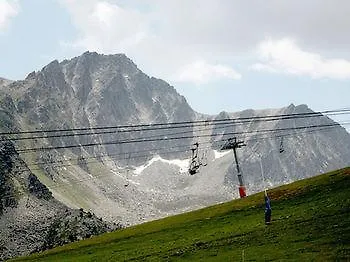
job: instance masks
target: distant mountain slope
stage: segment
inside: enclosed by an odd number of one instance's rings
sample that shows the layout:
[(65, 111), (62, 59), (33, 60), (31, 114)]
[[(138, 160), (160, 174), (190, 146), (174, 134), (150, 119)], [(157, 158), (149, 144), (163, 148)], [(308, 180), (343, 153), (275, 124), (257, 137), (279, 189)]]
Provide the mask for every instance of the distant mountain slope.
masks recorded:
[(264, 193), (255, 194), (244, 199), (236, 200), (192, 212), (138, 225), (118, 232), (102, 235), (88, 240), (82, 241), (20, 259), (14, 261), (59, 261), (63, 259), (67, 261), (80, 261), (131, 260), (142, 261), (146, 260), (233, 261), (289, 260), (302, 261), (347, 261), (350, 257), (350, 245), (349, 241), (350, 233), (350, 190), (350, 167), (326, 174), (296, 182), (269, 191), (272, 205), (272, 225), (264, 225)]
[[(243, 133), (240, 137), (248, 145), (239, 150), (243, 173), (249, 188), (254, 192), (261, 190), (266, 186), (273, 186), (305, 178), (314, 173), (322, 173), (349, 165), (350, 157), (350, 151), (348, 147), (350, 144), (350, 135), (346, 132), (345, 128), (339, 127), (331, 127), (335, 122), (328, 117), (320, 115), (319, 117), (315, 117), (292, 119), (285, 119), (277, 121), (252, 121), (245, 125), (232, 127), (230, 131)], [(247, 110), (229, 115), (232, 117), (252, 117), (262, 115), (284, 115), (308, 113), (314, 112), (305, 105), (301, 105), (295, 106), (292, 104), (285, 108), (259, 111)], [(237, 180), (236, 176), (231, 176), (235, 172), (232, 165), (225, 179), (229, 183), (235, 183)], [(311, 128), (295, 130), (290, 131), (289, 128), (307, 127), (320, 126), (319, 128)], [(264, 130), (276, 130), (275, 132), (271, 132), (264, 135)], [(264, 186), (261, 172), (264, 175), (266, 182)], [(253, 133), (254, 129), (262, 133)], [(283, 152), (279, 152), (282, 145)]]

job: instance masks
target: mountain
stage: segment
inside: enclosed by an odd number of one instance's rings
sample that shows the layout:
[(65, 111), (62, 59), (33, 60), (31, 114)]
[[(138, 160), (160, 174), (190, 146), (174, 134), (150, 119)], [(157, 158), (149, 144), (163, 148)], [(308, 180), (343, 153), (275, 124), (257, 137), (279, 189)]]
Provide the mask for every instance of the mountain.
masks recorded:
[(1, 88), (8, 85), (12, 83), (13, 81), (3, 78), (0, 77), (0, 88)]
[[(61, 62), (53, 61), (38, 72), (32, 72), (22, 81), (17, 81), (5, 86), (2, 90), (6, 115), (13, 116), (2, 129), (8, 131), (47, 129), (55, 130), (91, 127), (174, 122), (186, 120), (191, 121), (197, 118), (198, 114), (191, 109), (184, 97), (179, 95), (174, 88), (162, 80), (150, 77), (141, 72), (133, 62), (123, 54), (105, 56), (94, 53), (86, 52), (82, 56)], [(126, 165), (130, 165), (130, 158), (133, 165), (140, 165), (155, 155), (166, 157), (171, 151), (171, 157), (184, 158), (184, 152), (173, 153), (175, 146), (192, 143), (191, 138), (170, 142), (161, 140), (150, 143), (125, 144), (118, 146), (113, 145), (86, 147), (77, 147), (70, 149), (31, 152), (23, 154), (23, 158), (38, 176), (48, 187), (53, 186), (52, 191), (57, 199), (72, 207), (90, 210), (105, 218), (113, 221), (117, 218), (122, 218), (133, 223), (149, 215), (149, 208), (140, 206), (144, 197), (142, 191), (133, 184), (125, 188), (125, 184), (129, 183), (126, 177)], [(39, 146), (59, 146), (98, 143), (120, 140), (128, 140), (141, 136), (156, 136), (163, 131), (117, 133), (112, 130), (111, 134), (57, 137), (18, 142), (18, 148), (31, 148)], [(192, 133), (191, 126), (176, 131)], [(81, 186), (71, 187), (72, 183)], [(59, 163), (56, 165), (49, 164), (52, 162)], [(150, 217), (158, 217), (157, 213)], [(121, 156), (117, 161), (115, 156)], [(123, 152), (135, 152), (132, 154)], [(116, 204), (119, 208), (115, 209)]]
[(71, 209), (55, 199), (49, 189), (43, 184), (38, 179), (30, 170), (15, 150), (14, 145), (4, 137), (0, 142), (0, 227), (1, 231), (0, 244), (0, 260), (9, 258), (20, 255), (27, 255), (35, 251), (40, 251), (77, 240), (79, 240), (119, 228), (121, 225), (112, 225), (97, 218), (94, 214), (79, 210)]
[[(210, 116), (195, 112), (183, 97), (171, 86), (162, 80), (147, 76), (124, 54), (106, 55), (87, 52), (80, 56), (60, 62), (54, 60), (40, 71), (30, 73), (24, 80), (11, 82), (0, 87), (1, 131), (8, 132), (39, 130), (43, 132), (10, 136), (24, 161), (41, 182), (51, 191), (54, 198), (71, 208), (83, 208), (111, 222), (117, 221), (127, 225), (134, 224), (206, 206), (238, 197), (236, 172), (234, 168), (232, 152), (221, 152), (220, 148), (227, 139), (234, 136), (246, 142), (246, 146), (238, 150), (238, 156), (249, 195), (264, 188), (289, 182), (315, 174), (350, 165), (350, 135), (339, 125), (332, 128), (291, 131), (287, 128), (315, 125), (335, 125), (334, 121), (320, 114), (310, 118), (276, 119), (272, 121), (258, 121), (263, 116), (313, 112), (305, 105), (292, 105), (278, 109), (254, 110), (250, 109), (234, 113), (223, 112), (218, 115)], [(191, 154), (190, 148), (195, 142), (199, 143), (199, 156), (207, 165), (201, 166), (198, 173), (192, 176), (187, 172)], [(207, 125), (194, 125), (193, 121), (223, 120), (229, 118), (244, 118), (248, 120), (224, 125), (217, 121)], [(165, 125), (172, 122), (189, 123), (189, 125)], [(281, 143), (285, 152), (280, 154)], [(277, 129), (286, 131), (265, 132)]]
[[(5, 88), (6, 92), (11, 94), (20, 118), (24, 120), (19, 129), (63, 129), (100, 126), (111, 126), (131, 124), (176, 122), (185, 120), (190, 121), (196, 119), (196, 114), (190, 107), (183, 96), (179, 95), (174, 88), (162, 80), (150, 77), (141, 72), (133, 62), (123, 54), (111, 55), (106, 56), (95, 53), (86, 52), (82, 56), (61, 62), (53, 61), (38, 72), (31, 72), (24, 81), (15, 82)], [(48, 143), (55, 146), (78, 143), (85, 144), (97, 141), (104, 142), (117, 139), (132, 139), (130, 135), (124, 136), (113, 133), (97, 136), (81, 136), (77, 138), (65, 139), (51, 139)], [(127, 151), (137, 151), (138, 146), (130, 145), (124, 145), (119, 148), (114, 146), (94, 147), (71, 150), (77, 155), (87, 153), (91, 155), (98, 154), (106, 154), (111, 155)], [(159, 140), (156, 144), (148, 143), (146, 148), (151, 151), (149, 155), (156, 154), (151, 149), (169, 146)]]
[[(348, 148), (350, 144), (349, 133), (342, 127), (332, 127), (335, 122), (326, 116), (320, 114), (316, 117), (301, 118), (293, 119), (285, 119), (277, 121), (251, 121), (245, 125), (241, 125), (233, 128), (234, 132), (246, 132), (242, 138), (246, 142), (247, 146), (240, 149), (240, 158), (242, 162), (242, 170), (248, 187), (248, 191), (254, 192), (262, 190), (266, 187), (270, 187), (309, 177), (311, 169), (314, 173), (322, 173), (349, 165), (350, 155)], [(292, 104), (287, 107), (280, 109), (264, 110), (259, 112), (252, 110), (247, 110), (229, 115), (236, 118), (254, 117), (263, 115), (271, 115), (310, 114), (314, 112), (305, 105), (296, 106)], [(234, 183), (238, 180), (234, 174), (233, 166), (231, 166), (224, 180)], [(288, 131), (289, 128), (305, 127), (315, 126), (322, 126), (315, 129), (311, 128), (294, 131)], [(264, 136), (264, 130), (283, 130), (265, 134)], [(257, 130), (263, 133), (257, 134), (252, 131)], [(280, 152), (281, 145), (283, 152)]]

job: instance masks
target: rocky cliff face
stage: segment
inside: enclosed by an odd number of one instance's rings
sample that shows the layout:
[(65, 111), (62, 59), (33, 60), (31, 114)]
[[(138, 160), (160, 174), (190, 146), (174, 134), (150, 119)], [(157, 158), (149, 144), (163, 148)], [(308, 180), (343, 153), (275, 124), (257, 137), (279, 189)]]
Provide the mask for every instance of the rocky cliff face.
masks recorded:
[(0, 88), (4, 87), (12, 83), (13, 81), (3, 78), (0, 77)]
[[(140, 71), (134, 63), (123, 54), (105, 56), (94, 53), (85, 52), (82, 56), (61, 62), (53, 61), (37, 73), (33, 72), (24, 81), (12, 83), (6, 90), (15, 98), (14, 102), (22, 119), (26, 122), (25, 128), (62, 129), (87, 127), (124, 125), (128, 124), (157, 123), (162, 123), (186, 120), (190, 121), (195, 118), (195, 113), (186, 102), (185, 98), (179, 95), (174, 88), (162, 80), (149, 77)], [(132, 135), (126, 134), (118, 136), (114, 133), (96, 136), (85, 136), (66, 138), (59, 138), (51, 139), (48, 143), (52, 145), (77, 144), (84, 144), (96, 141), (104, 142), (119, 139), (130, 139)], [(83, 148), (90, 154), (99, 154), (103, 153), (114, 154), (121, 152), (114, 146), (105, 146), (104, 148), (98, 147)], [(124, 145), (123, 151), (138, 151), (140, 147), (133, 145)], [(162, 142), (155, 144), (149, 143), (145, 146), (150, 149), (159, 148)], [(72, 151), (77, 155), (83, 152), (78, 148)], [(141, 145), (144, 150), (145, 145)]]
[(0, 260), (2, 260), (21, 255), (26, 255), (32, 252), (42, 250), (74, 241), (119, 228), (120, 224), (112, 225), (97, 218), (94, 214), (88, 213), (82, 210), (74, 210), (55, 200), (47, 187), (41, 183), (38, 179), (28, 168), (17, 153), (13, 145), (10, 141), (3, 139), (0, 143), (0, 226), (1, 233), (0, 242)]
[[(223, 128), (219, 125), (199, 127), (191, 126), (179, 129), (125, 132), (107, 128), (108, 133), (102, 133), (93, 127), (148, 124), (211, 119), (221, 119), (312, 112), (307, 106), (303, 105), (270, 110), (247, 110), (235, 113), (223, 112), (216, 116), (205, 116), (193, 111), (184, 98), (172, 87), (164, 81), (147, 76), (124, 54), (106, 55), (86, 52), (81, 56), (60, 62), (54, 61), (38, 72), (32, 72), (22, 81), (8, 82), (0, 87), (0, 126), (3, 131), (46, 130), (68, 130), (64, 132), (39, 133), (39, 137), (50, 134), (51, 138), (38, 138), (30, 140), (15, 140), (18, 150), (42, 147), (64, 147), (56, 150), (37, 150), (20, 153), (38, 181), (32, 177), (31, 192), (40, 192), (39, 181), (49, 188), (52, 196), (71, 208), (83, 208), (111, 222), (121, 221), (125, 224), (133, 224), (205, 206), (237, 197), (237, 180), (233, 164), (232, 152), (220, 152), (223, 141), (232, 136), (224, 134), (233, 133), (248, 144), (238, 154), (249, 193), (326, 171), (350, 165), (350, 135), (341, 127), (314, 132), (292, 133), (283, 140), (284, 153), (279, 153), (281, 141), (278, 135), (287, 133), (275, 132), (264, 135), (251, 131), (333, 123), (328, 117), (272, 121), (252, 121)], [(198, 174), (191, 176), (187, 173), (190, 154), (189, 148), (196, 141), (200, 146), (199, 154), (208, 165), (201, 167)], [(105, 145), (105, 143), (157, 137), (157, 141)], [(73, 128), (87, 128), (88, 135), (73, 135)], [(194, 136), (195, 138), (171, 140), (172, 136)], [(19, 202), (7, 202), (5, 207), (19, 206)], [(53, 227), (49, 231), (59, 233), (65, 230)], [(6, 188), (6, 194), (13, 194), (12, 188)], [(70, 145), (79, 145), (71, 148), (63, 148)], [(83, 146), (87, 144), (98, 144), (94, 146)], [(186, 152), (178, 149), (188, 148)]]

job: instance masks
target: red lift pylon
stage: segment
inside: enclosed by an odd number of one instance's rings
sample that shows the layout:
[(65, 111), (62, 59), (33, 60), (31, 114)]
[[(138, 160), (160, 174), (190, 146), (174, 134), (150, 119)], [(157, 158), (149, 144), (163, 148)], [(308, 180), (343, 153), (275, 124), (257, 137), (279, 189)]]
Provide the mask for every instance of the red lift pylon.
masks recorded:
[(232, 149), (234, 154), (235, 163), (236, 163), (237, 174), (239, 182), (239, 194), (241, 198), (247, 197), (246, 196), (246, 188), (243, 181), (242, 171), (241, 171), (238, 160), (237, 155), (236, 149), (245, 146), (244, 141), (237, 141), (237, 138), (235, 137), (233, 138), (228, 139), (227, 143), (221, 148), (221, 150), (225, 150)]

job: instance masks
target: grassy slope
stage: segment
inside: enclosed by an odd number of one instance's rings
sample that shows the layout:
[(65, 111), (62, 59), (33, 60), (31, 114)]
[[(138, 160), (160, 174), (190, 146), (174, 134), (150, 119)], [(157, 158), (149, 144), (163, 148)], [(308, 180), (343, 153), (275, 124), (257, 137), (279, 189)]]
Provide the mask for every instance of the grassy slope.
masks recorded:
[(291, 259), (296, 261), (325, 260), (350, 260), (350, 167), (341, 170), (300, 181), (274, 189), (269, 192), (272, 202), (272, 213), (273, 223), (268, 226), (264, 225), (263, 194), (259, 193), (242, 200), (237, 200), (196, 211), (151, 222), (128, 228), (121, 231), (110, 233), (61, 247), (28, 257), (18, 259), (17, 261), (108, 261), (141, 260), (154, 261), (165, 260), (238, 261)]

